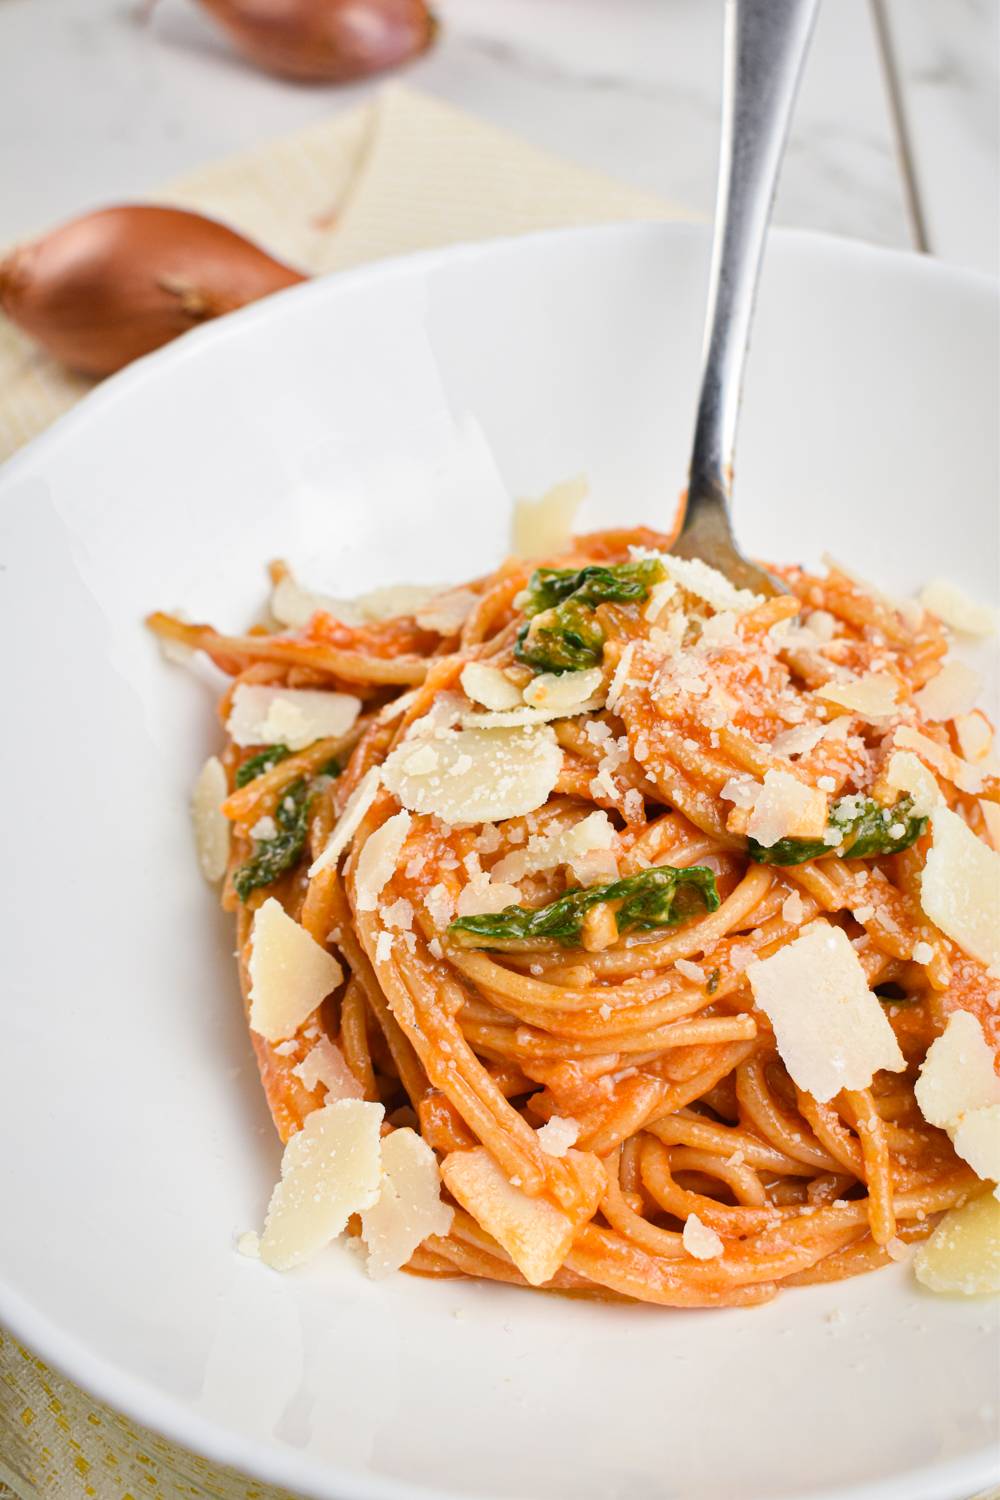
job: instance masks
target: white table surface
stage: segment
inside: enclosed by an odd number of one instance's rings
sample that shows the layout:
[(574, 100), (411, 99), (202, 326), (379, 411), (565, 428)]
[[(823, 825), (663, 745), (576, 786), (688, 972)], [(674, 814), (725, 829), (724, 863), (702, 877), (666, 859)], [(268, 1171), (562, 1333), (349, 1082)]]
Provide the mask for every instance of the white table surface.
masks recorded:
[[(139, 0), (0, 0), (0, 244), (85, 209), (145, 191), (164, 178), (352, 106), (376, 85), (303, 86), (271, 79), (242, 63), (193, 0), (160, 0), (147, 24), (139, 22)], [(711, 212), (717, 149), (721, 0), (435, 0), (444, 28), (435, 50), (399, 75), (407, 81), (577, 161)], [(886, 0), (931, 252), (995, 274), (998, 260), (998, 0)], [(815, 227), (899, 247), (913, 244), (869, 0), (825, 0), (802, 87), (775, 214), (779, 223)]]

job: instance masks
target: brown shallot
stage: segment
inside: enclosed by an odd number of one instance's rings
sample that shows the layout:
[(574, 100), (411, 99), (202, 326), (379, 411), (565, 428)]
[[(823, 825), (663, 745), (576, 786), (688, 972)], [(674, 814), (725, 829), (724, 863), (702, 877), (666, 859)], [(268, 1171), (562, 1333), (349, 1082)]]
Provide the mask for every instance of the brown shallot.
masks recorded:
[(225, 29), (240, 53), (263, 70), (285, 77), (308, 81), (346, 82), (396, 66), (425, 51), (435, 37), (436, 23), (424, 0), (199, 0), (202, 5)]
[(63, 363), (80, 372), (95, 375), (109, 374), (201, 323), (306, 279), (227, 226), (201, 215), (169, 207), (131, 205), (103, 209), (64, 224), (37, 240), (13, 250), (0, 263), (0, 308), (12, 322)]

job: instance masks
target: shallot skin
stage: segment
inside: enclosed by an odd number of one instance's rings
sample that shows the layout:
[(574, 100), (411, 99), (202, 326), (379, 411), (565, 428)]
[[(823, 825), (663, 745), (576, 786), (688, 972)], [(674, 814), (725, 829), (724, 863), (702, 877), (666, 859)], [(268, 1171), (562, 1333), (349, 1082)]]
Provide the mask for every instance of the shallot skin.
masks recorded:
[(14, 250), (0, 264), (0, 307), (10, 320), (61, 362), (81, 373), (97, 376), (109, 374), (203, 322), (304, 280), (304, 276), (219, 222), (184, 210), (148, 205), (110, 207), (68, 222), (37, 240)]
[(238, 50), (250, 61), (269, 73), (302, 81), (348, 82), (396, 66), (423, 52), (433, 40), (438, 25), (423, 0), (200, 0), (201, 4), (225, 29)]

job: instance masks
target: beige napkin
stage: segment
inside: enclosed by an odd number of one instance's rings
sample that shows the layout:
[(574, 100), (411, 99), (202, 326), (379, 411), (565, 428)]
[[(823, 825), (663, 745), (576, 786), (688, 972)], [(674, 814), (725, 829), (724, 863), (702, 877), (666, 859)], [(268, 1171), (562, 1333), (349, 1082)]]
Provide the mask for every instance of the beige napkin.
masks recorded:
[[(283, 259), (319, 274), (422, 248), (565, 225), (656, 218), (692, 217), (685, 209), (558, 158), (439, 101), (393, 85), (382, 92), (372, 104), (281, 139), (260, 150), (215, 163), (152, 190), (149, 198), (204, 212), (227, 221)], [(74, 404), (94, 382), (61, 369), (0, 315), (0, 462)]]
[[(436, 100), (394, 86), (381, 93), (371, 105), (274, 142), (260, 151), (213, 164), (152, 191), (151, 198), (206, 212), (228, 221), (275, 253), (311, 272), (331, 272), (369, 260), (424, 248), (563, 225), (690, 216), (684, 209), (559, 159)], [(51, 1371), (9, 1335), (0, 1331), (0, 1500), (7, 1485), (19, 1500), (181, 1500), (285, 1500), (285, 1493), (208, 1464), (115, 1414)], [(0, 460), (35, 435), (84, 395), (92, 382), (64, 372), (0, 317)]]

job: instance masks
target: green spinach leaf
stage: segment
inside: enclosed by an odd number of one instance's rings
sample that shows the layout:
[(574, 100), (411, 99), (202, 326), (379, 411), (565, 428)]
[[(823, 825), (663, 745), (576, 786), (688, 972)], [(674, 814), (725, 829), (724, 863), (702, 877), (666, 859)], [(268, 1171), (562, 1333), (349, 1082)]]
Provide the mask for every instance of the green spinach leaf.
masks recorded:
[(903, 797), (891, 808), (884, 808), (872, 799), (852, 794), (838, 800), (830, 810), (829, 827), (839, 834), (838, 843), (828, 843), (824, 840), (784, 839), (771, 846), (763, 846), (752, 839), (748, 839), (748, 851), (753, 861), (787, 867), (832, 854), (842, 858), (864, 858), (900, 852), (910, 846), (924, 833), (928, 818), (915, 815), (911, 798)]
[(549, 939), (568, 947), (578, 946), (586, 913), (601, 902), (617, 903), (616, 920), (619, 932), (646, 931), (678, 924), (700, 908), (711, 912), (718, 908), (720, 901), (713, 872), (702, 866), (684, 868), (654, 867), (609, 884), (572, 890), (544, 907), (532, 909), (513, 904), (498, 913), (473, 915), (452, 921), (448, 931), (461, 935), (466, 946), (486, 948), (507, 940)]
[(301, 856), (305, 844), (311, 788), (306, 778), (299, 778), (289, 785), (275, 810), (274, 819), (276, 831), (273, 837), (256, 841), (252, 857), (238, 869), (234, 876), (234, 886), (241, 901), (245, 901), (253, 890), (271, 884), (295, 865)]
[(517, 659), (540, 670), (561, 673), (599, 665), (603, 656), (604, 634), (594, 612), (600, 603), (641, 601), (647, 598), (652, 587), (666, 576), (660, 560), (648, 557), (637, 562), (611, 566), (591, 565), (579, 570), (537, 569), (532, 576), (522, 605), (529, 622), (520, 630), (514, 653)]

